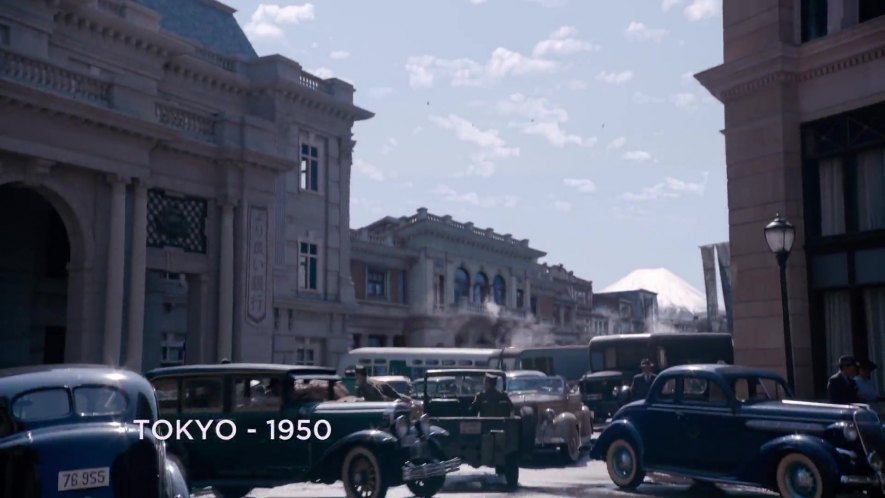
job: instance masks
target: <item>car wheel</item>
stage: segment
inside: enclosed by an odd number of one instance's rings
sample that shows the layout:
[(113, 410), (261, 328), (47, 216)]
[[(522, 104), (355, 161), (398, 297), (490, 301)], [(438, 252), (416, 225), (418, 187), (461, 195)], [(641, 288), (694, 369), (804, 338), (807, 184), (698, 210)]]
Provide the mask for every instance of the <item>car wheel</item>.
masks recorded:
[(829, 498), (833, 496), (832, 486), (824, 480), (824, 475), (816, 463), (806, 455), (799, 453), (789, 453), (781, 459), (777, 468), (776, 477), (777, 490), (783, 498)]
[(629, 441), (622, 439), (616, 439), (609, 447), (606, 454), (606, 464), (609, 476), (614, 483), (619, 487), (625, 489), (633, 489), (640, 485), (644, 479), (645, 475), (638, 457), (635, 447)]
[(567, 463), (576, 463), (580, 458), (580, 451), (581, 443), (580, 434), (577, 428), (573, 426), (569, 431), (566, 440), (566, 444), (562, 449), (562, 456)]
[[(441, 490), (445, 482), (445, 475), (441, 476), (436, 476), (426, 479), (410, 481), (406, 483), (407, 487), (414, 496), (421, 498), (428, 498), (436, 494)], [(413, 461), (414, 463), (420, 465), (420, 464), (432, 462), (432, 460), (426, 459)]]
[(519, 464), (517, 455), (509, 456), (504, 466), (503, 471), (506, 485), (508, 489), (515, 489), (518, 487), (519, 475)]
[(383, 498), (386, 494), (388, 486), (384, 479), (381, 467), (375, 454), (367, 448), (362, 446), (357, 446), (350, 450), (345, 457), (342, 466), (342, 479), (347, 498)]

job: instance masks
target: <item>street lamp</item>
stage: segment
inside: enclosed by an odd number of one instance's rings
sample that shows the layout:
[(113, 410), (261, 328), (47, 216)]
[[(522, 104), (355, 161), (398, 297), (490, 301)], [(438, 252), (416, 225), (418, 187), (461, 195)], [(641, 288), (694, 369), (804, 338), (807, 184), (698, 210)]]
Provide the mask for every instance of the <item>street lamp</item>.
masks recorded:
[(764, 231), (766, 241), (770, 249), (776, 256), (780, 271), (781, 292), (783, 319), (783, 330), (786, 361), (787, 381), (791, 390), (795, 392), (793, 355), (789, 315), (786, 275), (786, 263), (791, 251), (795, 237), (795, 227), (777, 212), (775, 219), (765, 226)]

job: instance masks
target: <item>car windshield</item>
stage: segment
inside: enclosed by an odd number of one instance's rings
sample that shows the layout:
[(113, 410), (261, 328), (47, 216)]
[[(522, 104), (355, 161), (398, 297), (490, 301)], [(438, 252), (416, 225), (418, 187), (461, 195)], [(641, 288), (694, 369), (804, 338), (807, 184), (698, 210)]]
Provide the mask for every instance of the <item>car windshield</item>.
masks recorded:
[[(463, 375), (449, 376), (441, 378), (429, 378), (427, 384), (427, 394), (431, 397), (453, 397), (474, 396), (483, 390), (484, 382), (484, 376), (472, 374), (470, 375)], [(502, 387), (502, 380), (499, 376), (496, 386), (499, 391)]]
[(95, 416), (118, 415), (125, 411), (128, 405), (127, 399), (124, 393), (115, 388), (107, 386), (89, 386), (74, 389), (74, 407), (76, 412), (82, 416)]
[(748, 404), (766, 401), (790, 399), (791, 397), (784, 381), (781, 379), (765, 377), (749, 377), (736, 377), (731, 380), (731, 384), (734, 391), (736, 399), (740, 402)]
[(507, 391), (512, 393), (515, 392), (554, 393), (559, 393), (563, 392), (564, 386), (562, 379), (555, 377), (526, 377), (512, 379), (508, 382)]
[(66, 389), (62, 388), (55, 388), (29, 392), (15, 399), (12, 404), (12, 411), (13, 417), (23, 422), (29, 422), (50, 420), (67, 417), (72, 413), (70, 398)]
[(387, 383), (391, 387), (398, 393), (408, 395), (410, 394), (410, 384), (405, 381), (392, 381)]

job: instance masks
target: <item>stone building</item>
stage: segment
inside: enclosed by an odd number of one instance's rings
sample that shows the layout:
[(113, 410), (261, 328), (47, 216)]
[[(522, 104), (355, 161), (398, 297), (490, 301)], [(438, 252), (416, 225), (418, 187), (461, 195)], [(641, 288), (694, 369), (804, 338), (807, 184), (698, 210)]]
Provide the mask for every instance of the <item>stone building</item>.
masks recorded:
[(779, 212), (796, 226), (796, 241), (787, 264), (789, 305), (797, 389), (801, 396), (821, 396), (839, 355), (849, 353), (874, 360), (881, 367), (875, 372), (880, 388), (885, 386), (885, 265), (885, 3), (880, 0), (725, 0), (723, 4), (724, 63), (697, 75), (698, 80), (724, 104), (732, 283), (734, 294), (734, 340), (737, 362), (786, 371), (778, 265), (765, 242), (763, 227)]
[(657, 293), (643, 289), (597, 293), (593, 294), (593, 304), (591, 316), (591, 331), (593, 336), (603, 335), (657, 332), (656, 327), (658, 317)]
[(494, 346), (548, 344), (572, 344), (589, 339), (589, 320), (592, 301), (592, 283), (577, 277), (560, 266), (548, 266), (537, 262), (545, 253), (530, 247), (528, 241), (456, 221), (449, 216), (437, 216), (422, 208), (413, 216), (399, 218), (387, 217), (352, 232), (351, 270), (358, 307), (348, 319), (348, 331), (352, 335), (354, 347), (365, 346)]
[[(258, 57), (234, 19), (233, 10), (212, 0), (0, 0), (0, 317), (0, 366), (58, 361), (124, 363), (136, 369), (149, 368), (183, 353), (188, 361), (289, 359), (305, 352), (291, 337), (293, 315), (306, 335), (323, 336), (328, 351), (342, 351), (350, 345), (342, 327), (344, 310), (354, 305), (349, 272), (349, 180), (353, 122), (372, 116), (353, 104), (354, 87), (337, 79), (322, 80), (305, 72), (297, 63), (280, 56)], [(153, 318), (166, 312), (172, 326)]]

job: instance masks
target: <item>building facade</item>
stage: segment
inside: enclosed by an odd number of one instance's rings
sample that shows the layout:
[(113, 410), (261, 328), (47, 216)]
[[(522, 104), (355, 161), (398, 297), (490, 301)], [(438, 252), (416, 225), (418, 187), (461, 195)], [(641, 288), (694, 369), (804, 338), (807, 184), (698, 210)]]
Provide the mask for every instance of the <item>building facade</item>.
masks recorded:
[(593, 304), (591, 316), (591, 331), (593, 336), (602, 335), (641, 333), (657, 332), (658, 314), (657, 295), (653, 292), (642, 289), (635, 290), (597, 293), (593, 295)]
[(352, 232), (351, 272), (358, 307), (347, 320), (353, 346), (478, 347), (560, 344), (572, 344), (589, 339), (592, 283), (579, 278), (561, 266), (551, 266), (537, 263), (546, 253), (530, 247), (528, 241), (456, 221), (450, 217), (434, 215), (422, 208), (413, 216), (397, 218), (388, 217)]
[[(353, 122), (372, 115), (353, 105), (353, 86), (336, 79), (322, 80), (307, 73), (295, 62), (279, 56), (258, 57), (234, 19), (233, 10), (213, 0), (136, 0), (38, 1), (0, 0), (0, 317), (0, 367), (42, 362), (97, 362), (143, 369), (177, 361), (270, 360), (276, 351), (297, 356), (299, 349), (286, 332), (291, 325), (273, 326), (295, 314), (305, 325), (305, 334), (322, 334), (330, 351), (350, 346), (340, 326), (342, 308), (353, 304), (350, 282), (348, 201)], [(310, 301), (314, 312), (302, 314), (301, 303)]]
[[(769, 0), (752, 2), (729, 0), (723, 2), (724, 64), (697, 75), (698, 80), (724, 104), (730, 235), (730, 260), (734, 305), (734, 339), (737, 362), (786, 371), (779, 278), (776, 260), (767, 248), (762, 229), (779, 212), (796, 226), (796, 241), (787, 264), (789, 305), (797, 389), (801, 396), (821, 396), (839, 355), (850, 354), (885, 365), (885, 2), (874, 0)], [(884, 368), (875, 371), (879, 386), (885, 386)]]

